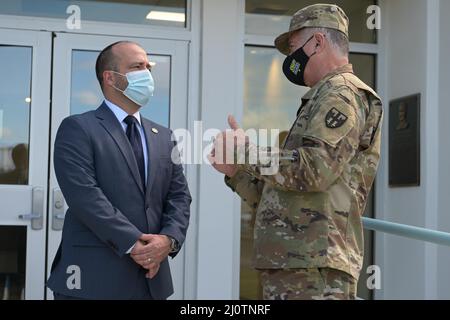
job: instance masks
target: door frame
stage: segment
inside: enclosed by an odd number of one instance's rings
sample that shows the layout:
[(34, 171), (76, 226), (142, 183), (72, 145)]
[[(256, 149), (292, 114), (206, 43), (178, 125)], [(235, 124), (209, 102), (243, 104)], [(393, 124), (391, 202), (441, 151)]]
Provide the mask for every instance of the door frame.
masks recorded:
[[(47, 224), (46, 214), (48, 178), (48, 156), (49, 148), (48, 144), (49, 128), (50, 93), (51, 40), (51, 33), (39, 31), (21, 31), (0, 29), (0, 43), (5, 45), (31, 47), (32, 51), (31, 90), (31, 99), (29, 129), (29, 178), (28, 185), (0, 185), (0, 190), (10, 190), (15, 193), (23, 192), (26, 198), (29, 194), (30, 204), (25, 205), (30, 208), (29, 212), (20, 212), (20, 214), (31, 214), (31, 207), (32, 191), (35, 186), (43, 189), (43, 195), (42, 208), (38, 208), (43, 211), (43, 227), (39, 230), (32, 230), (30, 220), (20, 220), (16, 214), (1, 225), (27, 225), (25, 299), (44, 299), (45, 273), (46, 224)], [(24, 201), (24, 198), (16, 200)]]

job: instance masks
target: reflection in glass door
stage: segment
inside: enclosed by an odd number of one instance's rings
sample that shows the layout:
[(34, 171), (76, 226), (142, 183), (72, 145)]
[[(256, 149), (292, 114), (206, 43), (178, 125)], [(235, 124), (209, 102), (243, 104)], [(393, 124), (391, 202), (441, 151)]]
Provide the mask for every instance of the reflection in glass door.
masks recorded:
[(48, 153), (50, 69), (51, 34), (47, 32), (0, 30), (0, 69), (2, 73), (0, 80), (0, 300), (42, 299), (44, 295), (45, 245), (45, 214), (47, 182)]
[(15, 46), (0, 45), (0, 69), (4, 75), (9, 75), (9, 77), (2, 77), (0, 84), (0, 129), (0, 171), (0, 184), (15, 185), (28, 185), (28, 162), (29, 126), (31, 99), (31, 80), (32, 48)]

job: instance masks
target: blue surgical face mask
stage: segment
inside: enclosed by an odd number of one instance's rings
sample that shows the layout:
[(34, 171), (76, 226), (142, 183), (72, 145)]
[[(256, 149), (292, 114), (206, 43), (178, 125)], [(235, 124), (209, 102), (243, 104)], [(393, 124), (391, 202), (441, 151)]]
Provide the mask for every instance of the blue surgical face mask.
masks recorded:
[(125, 96), (138, 105), (142, 107), (146, 105), (149, 101), (154, 92), (154, 81), (152, 76), (149, 70), (145, 69), (145, 70), (134, 71), (126, 73), (125, 75), (114, 71), (111, 71), (127, 78), (128, 84), (125, 90), (122, 90), (114, 86), (113, 87), (117, 90), (123, 93)]

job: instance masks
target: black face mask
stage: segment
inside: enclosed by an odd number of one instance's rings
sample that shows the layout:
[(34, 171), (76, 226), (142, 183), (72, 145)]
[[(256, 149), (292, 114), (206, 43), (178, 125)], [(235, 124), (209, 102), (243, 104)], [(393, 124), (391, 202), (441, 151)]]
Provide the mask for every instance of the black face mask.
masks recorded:
[(297, 85), (306, 86), (304, 78), (304, 74), (307, 64), (310, 59), (317, 52), (315, 52), (310, 56), (308, 57), (303, 49), (306, 44), (315, 36), (313, 35), (307, 40), (303, 46), (290, 55), (285, 58), (283, 65), (283, 72), (289, 81)]

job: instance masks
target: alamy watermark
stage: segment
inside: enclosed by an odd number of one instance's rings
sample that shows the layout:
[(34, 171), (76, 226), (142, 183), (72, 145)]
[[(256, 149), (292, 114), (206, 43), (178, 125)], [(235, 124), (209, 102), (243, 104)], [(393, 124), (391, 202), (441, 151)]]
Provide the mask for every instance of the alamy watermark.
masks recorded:
[[(212, 154), (216, 164), (221, 164), (238, 165), (243, 164), (256, 165), (261, 166), (261, 175), (272, 175), (278, 172), (280, 161), (284, 159), (281, 155), (281, 152), (277, 145), (280, 133), (280, 129), (248, 129), (244, 131), (243, 129), (235, 130), (229, 129), (224, 131), (216, 128), (210, 128), (203, 130), (203, 121), (194, 121), (194, 129), (192, 133), (188, 130), (183, 128), (173, 130), (172, 140), (178, 144), (173, 149), (171, 154), (172, 162), (176, 164), (211, 164), (208, 156)], [(256, 142), (260, 145), (270, 145), (270, 147), (259, 148), (250, 141)]]
[(66, 273), (69, 275), (66, 281), (66, 285), (69, 290), (81, 290), (81, 268), (77, 265), (71, 265), (67, 267)]
[(366, 282), (366, 285), (369, 290), (380, 290), (381, 288), (381, 268), (377, 265), (369, 265), (366, 270), (366, 274), (371, 275), (367, 278)]
[(68, 17), (66, 20), (66, 27), (71, 30), (77, 30), (81, 29), (81, 10), (79, 6), (77, 5), (69, 5), (66, 10), (66, 13), (70, 15)]
[(381, 8), (377, 5), (372, 5), (368, 7), (366, 12), (370, 15), (367, 20), (366, 23), (368, 29), (371, 30), (380, 30), (381, 28)]

